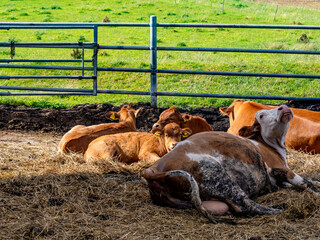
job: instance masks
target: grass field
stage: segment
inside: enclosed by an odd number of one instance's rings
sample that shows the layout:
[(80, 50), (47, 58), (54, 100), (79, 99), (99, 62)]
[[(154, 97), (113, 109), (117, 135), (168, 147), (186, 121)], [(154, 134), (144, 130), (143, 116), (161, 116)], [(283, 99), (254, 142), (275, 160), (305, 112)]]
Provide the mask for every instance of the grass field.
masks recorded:
[[(150, 15), (156, 15), (159, 23), (203, 23), (244, 24), (319, 25), (319, 9), (280, 5), (275, 16), (276, 5), (271, 3), (236, 0), (225, 1), (224, 7), (221, 1), (196, 0), (128, 1), (111, 0), (105, 1), (96, 0), (92, 1), (79, 0), (71, 1), (44, 1), (28, 0), (24, 1), (12, 0), (3, 3), (0, 15), (0, 22), (103, 22), (101, 21), (148, 23)], [(319, 50), (319, 31), (286, 30), (181, 28), (161, 28), (158, 33), (158, 46), (217, 47), (224, 48), (250, 48), (304, 50)], [(235, 53), (199, 52), (174, 52), (164, 51), (158, 53), (158, 69), (169, 69), (277, 73), (302, 74), (318, 74), (320, 56)], [(317, 79), (272, 79), (268, 78), (158, 74), (158, 91), (173, 92), (194, 92), (201, 93), (300, 96), (320, 97), (320, 90)], [(100, 94), (96, 97), (88, 96), (74, 96), (0, 97), (0, 103), (14, 103), (45, 107), (64, 107), (82, 103), (108, 102), (119, 105), (125, 102), (150, 102), (150, 96), (135, 96)], [(92, 30), (46, 30), (42, 29), (28, 30), (0, 30), (0, 42), (89, 42), (93, 41)], [(150, 75), (143, 73), (126, 73), (98, 72), (98, 89), (150, 91)], [(99, 28), (99, 44), (107, 45), (149, 46), (149, 28), (122, 28)], [(132, 51), (100, 50), (98, 56), (99, 67), (149, 68), (150, 56), (148, 51)], [(92, 88), (92, 82), (75, 80), (0, 80), (0, 85), (15, 86), (62, 87), (69, 88)], [(222, 99), (175, 97), (158, 97), (159, 107), (175, 105), (181, 107), (220, 106), (229, 104), (233, 99)], [(55, 59), (71, 59), (72, 49), (34, 49), (16, 48), (15, 59)], [(24, 70), (0, 69), (0, 75), (65, 75), (80, 75), (80, 72), (39, 70)], [(10, 48), (0, 48), (0, 59), (10, 58)], [(93, 51), (86, 51), (85, 58), (90, 59)], [(300, 38), (305, 34), (307, 38)]]

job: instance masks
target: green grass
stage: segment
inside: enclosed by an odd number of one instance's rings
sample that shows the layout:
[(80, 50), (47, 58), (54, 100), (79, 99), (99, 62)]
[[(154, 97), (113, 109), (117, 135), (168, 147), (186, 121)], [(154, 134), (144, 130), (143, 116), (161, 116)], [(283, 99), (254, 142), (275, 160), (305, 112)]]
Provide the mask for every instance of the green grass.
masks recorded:
[[(249, 1), (237, 0), (225, 1), (224, 12), (222, 12), (222, 1), (196, 0), (166, 0), (155, 1), (149, 0), (128, 1), (110, 0), (106, 1), (98, 0), (87, 1), (83, 0), (65, 1), (47, 1), (25, 0), (24, 2), (17, 0), (3, 2), (0, 12), (0, 22), (102, 22), (105, 18), (112, 22), (125, 22), (148, 23), (150, 15), (156, 15), (158, 23), (205, 23), (238, 24), (320, 25), (319, 10), (280, 6), (275, 21), (274, 16), (276, 5)], [(184, 28), (167, 28), (158, 28), (158, 46), (204, 47), (319, 50), (320, 32), (315, 30), (283, 30)], [(319, 56), (263, 54), (202, 52), (180, 52), (158, 51), (158, 69), (165, 69), (277, 73), (300, 74), (319, 74), (320, 65)], [(320, 97), (320, 88), (317, 79), (283, 79), (246, 77), (184, 75), (158, 74), (158, 91), (230, 94), (271, 95)], [(20, 96), (0, 97), (0, 103), (20, 104), (47, 107), (65, 107), (83, 103), (109, 102), (117, 105), (127, 102), (150, 102), (150, 96), (100, 94), (96, 96)], [(19, 42), (93, 42), (93, 32), (89, 30), (53, 30), (43, 29), (21, 30), (0, 30), (0, 42), (14, 41)], [(98, 89), (150, 91), (150, 75), (143, 73), (98, 72)], [(99, 45), (117, 45), (148, 46), (150, 33), (148, 28), (100, 27), (99, 32)], [(150, 64), (149, 51), (99, 50), (98, 61), (100, 67), (148, 68)], [(17, 86), (57, 87), (91, 89), (92, 82), (85, 80), (28, 80), (0, 80), (0, 85)], [(228, 105), (234, 99), (222, 99), (179, 97), (158, 97), (158, 106), (165, 107), (175, 105), (181, 107), (217, 106)], [(24, 58), (29, 59), (53, 58), (72, 59), (73, 49), (34, 49), (16, 48), (15, 59)], [(0, 75), (81, 75), (81, 72), (42, 70), (10, 69), (0, 69)], [(0, 58), (10, 58), (10, 48), (0, 48)], [(85, 58), (90, 59), (92, 55), (92, 50), (85, 50)], [(280, 101), (260, 101), (265, 102), (277, 103)]]

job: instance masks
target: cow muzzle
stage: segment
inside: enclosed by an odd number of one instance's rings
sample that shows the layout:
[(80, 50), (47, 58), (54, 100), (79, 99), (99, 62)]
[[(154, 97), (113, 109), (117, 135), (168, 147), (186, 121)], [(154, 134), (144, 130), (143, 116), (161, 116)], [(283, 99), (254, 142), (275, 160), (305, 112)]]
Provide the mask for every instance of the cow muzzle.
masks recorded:
[(162, 129), (160, 124), (156, 123), (155, 123), (152, 128), (152, 130), (161, 130)]
[(168, 152), (172, 150), (178, 143), (176, 142), (174, 143), (172, 143), (169, 145), (167, 151), (168, 149)]
[(281, 105), (278, 109), (279, 115), (279, 122), (283, 123), (287, 123), (291, 121), (293, 117), (293, 113), (291, 109), (285, 105)]

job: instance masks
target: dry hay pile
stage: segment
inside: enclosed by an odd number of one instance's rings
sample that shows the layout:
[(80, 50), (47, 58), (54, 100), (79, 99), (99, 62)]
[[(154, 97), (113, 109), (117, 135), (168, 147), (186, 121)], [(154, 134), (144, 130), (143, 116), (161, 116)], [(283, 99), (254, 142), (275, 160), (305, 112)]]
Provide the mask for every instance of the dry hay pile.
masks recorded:
[[(146, 184), (140, 177), (144, 164), (135, 164), (129, 167), (116, 163), (109, 163), (85, 164), (82, 156), (76, 155), (62, 156), (57, 153), (57, 145), (61, 136), (31, 132), (0, 132), (0, 239), (320, 239), (320, 213), (319, 208), (320, 200), (306, 192), (299, 192), (292, 190), (283, 190), (258, 198), (257, 202), (268, 205), (277, 205), (285, 208), (284, 214), (274, 216), (267, 216), (244, 218), (228, 216), (223, 218), (235, 220), (236, 225), (222, 224), (212, 224), (195, 210), (182, 210), (156, 206), (151, 203)], [(289, 163), (296, 172), (306, 176), (320, 178), (320, 156), (304, 154), (289, 150)]]

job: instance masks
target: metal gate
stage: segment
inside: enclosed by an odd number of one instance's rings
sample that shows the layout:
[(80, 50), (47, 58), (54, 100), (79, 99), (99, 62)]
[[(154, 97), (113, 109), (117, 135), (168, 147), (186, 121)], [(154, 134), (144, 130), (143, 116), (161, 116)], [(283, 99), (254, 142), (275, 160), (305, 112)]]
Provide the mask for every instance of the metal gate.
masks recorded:
[[(162, 69), (157, 69), (157, 51), (188, 51), (221, 52), (256, 53), (285, 54), (297, 54), (320, 55), (320, 51), (300, 50), (253, 49), (227, 48), (174, 47), (157, 47), (157, 28), (161, 27), (190, 28), (233, 28), (278, 29), (297, 29), (320, 30), (320, 26), (284, 25), (255, 25), (233, 24), (194, 24), (172, 23), (157, 23), (156, 16), (150, 16), (150, 23), (14, 23), (4, 22), (0, 23), (0, 29), (91, 29), (93, 32), (93, 42), (61, 43), (30, 43), (8, 42), (1, 42), (0, 47), (5, 47), (10, 48), (12, 57), (16, 48), (22, 47), (27, 48), (76, 48), (82, 50), (82, 59), (11, 59), (0, 59), (0, 68), (26, 68), (31, 69), (78, 70), (82, 71), (82, 74), (78, 76), (74, 75), (69, 76), (63, 75), (58, 76), (22, 75), (9, 76), (7, 75), (0, 75), (0, 79), (77, 79), (81, 80), (85, 79), (92, 80), (92, 89), (49, 88), (34, 87), (0, 86), (0, 89), (7, 90), (24, 90), (30, 92), (0, 92), (0, 96), (27, 95), (91, 95), (95, 96), (99, 93), (110, 94), (118, 94), (151, 95), (151, 106), (157, 107), (157, 96), (175, 96), (196, 97), (229, 98), (264, 99), (281, 100), (313, 100), (320, 101), (320, 98), (302, 97), (267, 96), (253, 95), (216, 94), (196, 93), (162, 92), (157, 92), (157, 74), (189, 74), (210, 75), (233, 76), (261, 77), (282, 78), (306, 78), (319, 79), (320, 75), (301, 74), (261, 73), (229, 72), (207, 71), (176, 70)], [(97, 83), (98, 71), (135, 72), (141, 72), (150, 74), (150, 91), (132, 91), (108, 90), (98, 89)], [(99, 45), (98, 40), (98, 29), (101, 27), (146, 27), (150, 28), (150, 46), (115, 46)], [(124, 68), (102, 67), (98, 67), (98, 57), (97, 52), (102, 49), (131, 50), (142, 50), (150, 52), (150, 69), (134, 68)], [(49, 63), (78, 62), (82, 62), (82, 67), (69, 66), (39, 65), (19, 65), (10, 63), (18, 63), (21, 62), (44, 62)], [(93, 49), (93, 54), (92, 59), (84, 59), (84, 51), (87, 49)], [(85, 67), (84, 62), (92, 62), (92, 67)], [(86, 74), (90, 71), (91, 75)]]

